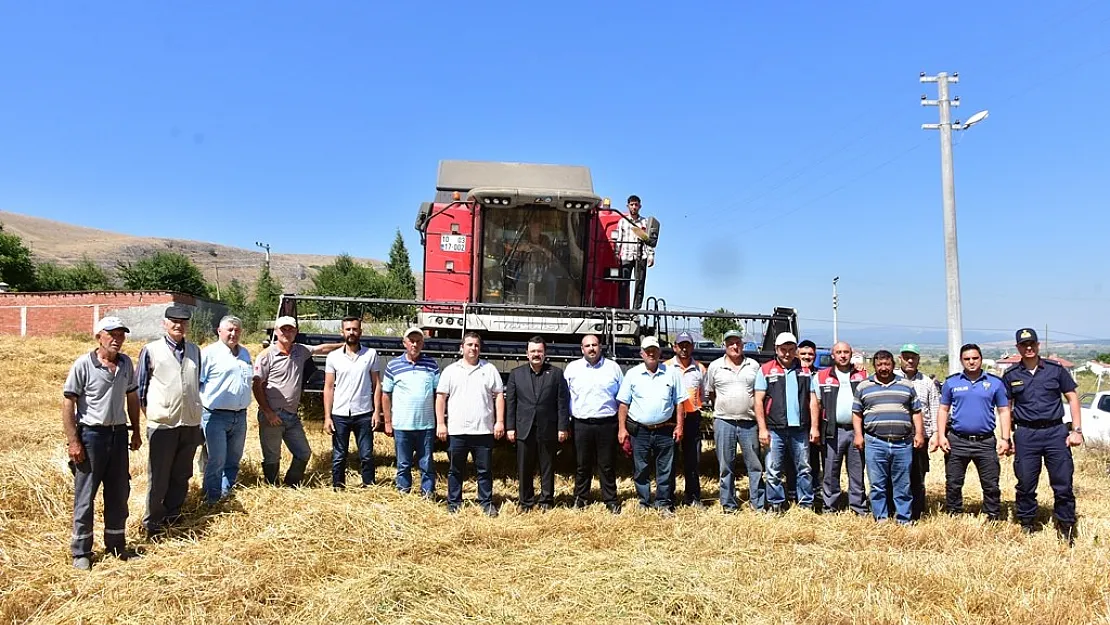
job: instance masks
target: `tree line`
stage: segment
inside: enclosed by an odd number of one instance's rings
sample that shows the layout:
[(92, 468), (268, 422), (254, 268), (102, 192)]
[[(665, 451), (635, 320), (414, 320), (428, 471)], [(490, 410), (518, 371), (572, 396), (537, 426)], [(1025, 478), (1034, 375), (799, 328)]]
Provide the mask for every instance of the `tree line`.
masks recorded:
[[(165, 290), (185, 293), (204, 298), (214, 298), (217, 288), (205, 280), (202, 272), (190, 258), (178, 252), (156, 251), (133, 261), (118, 261), (112, 273), (86, 257), (74, 265), (64, 266), (48, 261), (36, 262), (30, 250), (19, 236), (5, 231), (0, 223), (0, 281), (7, 283), (9, 290), (19, 292), (140, 290)], [(348, 253), (339, 254), (331, 264), (316, 268), (308, 294), (399, 299), (416, 299), (416, 283), (403, 237), (398, 229), (384, 271), (357, 262)], [(235, 278), (220, 289), (220, 300), (227, 305), (230, 312), (243, 320), (245, 331), (252, 332), (261, 328), (263, 323), (275, 317), (283, 287), (272, 275), (268, 266), (263, 264), (253, 285), (248, 286)], [(349, 307), (339, 304), (304, 305), (299, 312), (313, 314), (320, 318), (337, 318), (350, 313)], [(400, 317), (408, 315), (407, 307), (380, 307), (370, 313), (376, 316)]]

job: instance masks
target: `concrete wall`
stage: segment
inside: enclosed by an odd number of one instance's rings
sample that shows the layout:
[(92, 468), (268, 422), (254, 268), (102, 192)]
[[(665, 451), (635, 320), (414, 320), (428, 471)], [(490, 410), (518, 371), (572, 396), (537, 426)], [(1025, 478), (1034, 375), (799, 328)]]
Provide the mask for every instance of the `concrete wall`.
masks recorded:
[(0, 334), (23, 336), (48, 336), (62, 334), (91, 334), (96, 322), (103, 317), (111, 315), (119, 316), (128, 325), (133, 339), (146, 339), (158, 337), (162, 331), (161, 320), (167, 307), (174, 305), (186, 306), (194, 311), (207, 310), (211, 313), (213, 327), (228, 310), (223, 303), (195, 297), (187, 294), (162, 291), (107, 291), (100, 292), (4, 293), (0, 293)]

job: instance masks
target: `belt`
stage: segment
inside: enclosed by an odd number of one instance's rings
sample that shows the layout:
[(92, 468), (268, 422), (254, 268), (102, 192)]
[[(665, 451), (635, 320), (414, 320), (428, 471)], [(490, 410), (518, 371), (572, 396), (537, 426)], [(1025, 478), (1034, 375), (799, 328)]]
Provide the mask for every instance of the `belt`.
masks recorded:
[(883, 440), (887, 442), (908, 442), (912, 439), (912, 435), (883, 435), (867, 432), (867, 435)]
[(644, 428), (649, 430), (653, 430), (660, 429), (668, 427), (675, 427), (677, 424), (673, 421), (668, 421), (657, 424), (651, 425), (643, 424), (632, 420), (631, 422), (638, 427)]
[(1063, 425), (1063, 419), (1057, 419), (1055, 420), (1020, 421), (1016, 421), (1013, 425), (1031, 429), (1045, 429), (1057, 426)]
[(573, 416), (573, 419), (577, 421), (588, 422), (602, 422), (617, 421), (617, 415), (605, 415), (607, 416), (593, 417), (585, 417)]
[(962, 439), (974, 442), (979, 442), (995, 438), (994, 433), (978, 434), (964, 434), (951, 429), (947, 432)]
[(850, 424), (841, 424), (837, 423), (836, 426), (838, 429), (845, 430), (852, 430), (854, 429), (854, 425), (849, 423)]
[(131, 428), (126, 424), (110, 425), (92, 425), (80, 423), (77, 427), (88, 429), (97, 432), (108, 432), (125, 431)]

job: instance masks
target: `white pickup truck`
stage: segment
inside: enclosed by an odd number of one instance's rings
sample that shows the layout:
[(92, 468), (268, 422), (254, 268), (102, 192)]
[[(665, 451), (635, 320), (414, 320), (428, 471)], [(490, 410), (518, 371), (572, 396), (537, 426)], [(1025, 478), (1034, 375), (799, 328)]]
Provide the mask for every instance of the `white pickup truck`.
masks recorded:
[[(1095, 393), (1086, 393), (1080, 396), (1081, 413), (1082, 419), (1081, 424), (1086, 441), (1110, 443), (1110, 391), (1102, 391)], [(1070, 423), (1071, 419), (1069, 406), (1065, 401), (1065, 421)]]

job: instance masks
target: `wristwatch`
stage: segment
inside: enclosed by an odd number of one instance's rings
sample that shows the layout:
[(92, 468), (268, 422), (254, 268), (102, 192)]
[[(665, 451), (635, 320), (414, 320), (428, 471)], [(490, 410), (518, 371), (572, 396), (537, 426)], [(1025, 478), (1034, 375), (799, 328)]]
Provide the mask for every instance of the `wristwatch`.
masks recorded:
[(1072, 432), (1082, 435), (1082, 433), (1083, 433), (1081, 428), (1076, 428), (1072, 430), (1074, 431)]
[(1012, 444), (1012, 439), (1010, 438), (1005, 438), (1001, 440), (1008, 444)]

